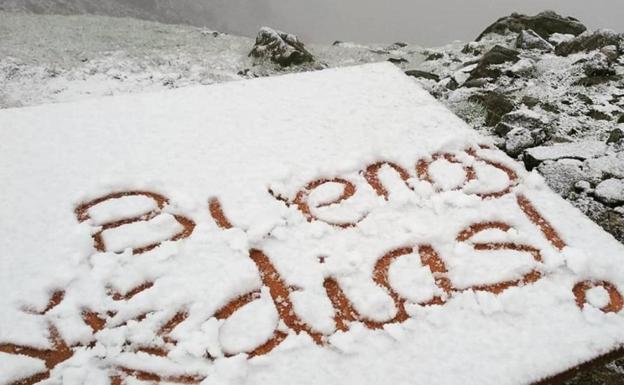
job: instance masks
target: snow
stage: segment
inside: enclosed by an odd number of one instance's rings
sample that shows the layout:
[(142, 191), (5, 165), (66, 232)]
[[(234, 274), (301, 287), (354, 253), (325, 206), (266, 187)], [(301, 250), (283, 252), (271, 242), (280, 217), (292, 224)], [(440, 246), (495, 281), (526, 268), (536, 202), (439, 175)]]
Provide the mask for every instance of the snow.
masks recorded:
[(220, 343), (224, 351), (228, 354), (234, 354), (247, 352), (264, 343), (271, 338), (279, 320), (277, 312), (272, 302), (268, 293), (263, 293), (261, 298), (244, 307), (225, 322), (220, 328)]
[[(589, 317), (577, 305), (573, 289), (578, 282), (606, 281), (622, 292), (624, 285), (624, 247), (549, 189), (543, 179), (504, 155), (392, 65), (384, 63), (208, 86), (0, 111), (0, 153), (9, 160), (0, 167), (0, 200), (2, 248), (0, 258), (0, 342), (49, 348), (48, 323), (56, 326), (63, 341), (76, 342), (73, 356), (50, 371), (51, 383), (107, 383), (108, 376), (123, 367), (167, 377), (193, 376), (206, 384), (353, 384), (406, 383), (504, 385), (532, 383), (612, 350), (624, 344), (624, 313), (603, 313), (604, 293), (588, 291), (587, 300), (596, 310)], [(90, 218), (81, 222), (74, 211), (82, 204), (118, 192), (160, 193), (169, 202), (162, 209), (135, 194), (99, 203), (88, 211)], [(366, 168), (381, 161), (394, 163), (408, 174), (407, 183), (389, 167), (381, 167), (378, 178), (390, 194), (381, 197), (366, 177)], [(0, 384), (42, 368), (27, 358), (2, 353), (0, 360), (23, 361), (25, 367), (11, 365)], [(564, 247), (533, 222), (518, 202), (524, 196), (557, 232)], [(333, 279), (353, 308), (340, 323), (326, 285)], [(438, 160), (430, 165), (432, 182), (418, 176), (418, 160), (433, 160), (434, 154), (451, 154), (459, 163)], [(43, 311), (52, 292), (64, 290), (64, 300), (42, 315), (23, 312), (28, 303)], [(534, 269), (541, 277), (496, 293), (482, 286), (523, 279)], [(84, 311), (94, 311), (107, 321), (96, 334), (80, 320)], [(271, 340), (275, 333), (286, 338), (267, 354), (246, 355)], [(229, 315), (225, 309), (234, 299), (261, 293)], [(218, 218), (209, 202), (216, 197), (232, 229)], [(165, 350), (165, 357), (139, 351), (142, 346)], [(339, 200), (350, 188), (342, 183), (313, 181), (349, 181), (353, 190), (348, 198)], [(93, 237), (101, 233), (106, 248), (99, 251)], [(474, 167), (474, 179), (467, 182), (465, 168)], [(136, 249), (159, 242), (158, 247), (142, 252)], [(475, 224), (485, 224), (482, 231), (469, 232)], [(110, 221), (130, 221), (110, 228)], [(443, 304), (427, 305), (436, 296)], [(454, 290), (444, 290), (445, 278)], [(143, 291), (132, 290), (149, 282)]]
[(102, 225), (129, 217), (137, 217), (149, 213), (157, 208), (157, 203), (152, 199), (148, 197), (139, 195), (127, 196), (102, 202), (102, 203), (95, 205), (88, 209), (88, 216), (95, 224)]
[(606, 307), (609, 303), (610, 300), (609, 295), (606, 289), (600, 286), (596, 286), (588, 290), (586, 293), (588, 303), (592, 306), (599, 309)]
[(119, 227), (109, 230), (105, 230), (102, 235), (105, 246), (107, 250), (115, 252), (120, 252), (128, 248), (139, 248), (148, 246), (155, 243), (161, 242), (173, 237), (176, 234), (182, 231), (182, 227), (171, 214), (163, 214), (147, 222), (138, 222)]
[(440, 159), (431, 163), (429, 167), (429, 172), (434, 183), (444, 190), (451, 190), (462, 186), (465, 182), (466, 176), (463, 168), (460, 164), (452, 163), (445, 159)]
[[(140, 92), (152, 92), (196, 85), (205, 85), (282, 73), (271, 65), (255, 65), (248, 55), (254, 44), (254, 39), (183, 25), (165, 24), (133, 19), (88, 15), (70, 16), (12, 13), (0, 11), (0, 108), (36, 105), (45, 103), (75, 101), (106, 96)], [(305, 45), (319, 61), (332, 67), (384, 61), (392, 54), (382, 45), (356, 45), (347, 43), (338, 45)], [(401, 48), (401, 56), (409, 60), (411, 65), (418, 64), (424, 58), (417, 46)], [(288, 71), (299, 72), (302, 68), (292, 67)]]
[(41, 360), (21, 355), (14, 355), (0, 352), (0, 367), (5, 368), (9, 368), (12, 370), (4, 370), (0, 371), (0, 383), (5, 384), (16, 382), (21, 379), (29, 377), (45, 371), (45, 363)]

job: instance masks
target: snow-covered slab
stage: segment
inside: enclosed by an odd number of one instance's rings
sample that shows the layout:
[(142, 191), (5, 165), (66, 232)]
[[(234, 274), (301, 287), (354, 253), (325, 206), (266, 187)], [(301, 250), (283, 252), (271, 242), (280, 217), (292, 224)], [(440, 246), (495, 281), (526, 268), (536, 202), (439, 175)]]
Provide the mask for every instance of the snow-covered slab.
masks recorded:
[(535, 159), (539, 162), (547, 160), (555, 160), (565, 158), (570, 158), (583, 160), (603, 155), (607, 151), (607, 146), (604, 142), (598, 141), (582, 141), (584, 142), (568, 143), (562, 143), (549, 146), (544, 146), (534, 147), (526, 151), (527, 154)]
[(238, 384), (497, 384), (525, 384), (537, 382), (623, 346), (624, 247), (547, 188), (543, 180), (497, 150), (390, 64), (378, 64), (172, 91), (0, 111), (0, 242), (0, 381), (4, 383), (104, 384), (167, 383)]

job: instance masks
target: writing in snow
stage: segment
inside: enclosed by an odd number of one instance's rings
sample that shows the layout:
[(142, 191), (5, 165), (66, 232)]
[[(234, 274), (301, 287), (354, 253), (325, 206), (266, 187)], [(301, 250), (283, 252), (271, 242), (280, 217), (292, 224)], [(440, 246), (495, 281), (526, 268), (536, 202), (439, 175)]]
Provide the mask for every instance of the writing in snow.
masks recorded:
[[(498, 294), (510, 288), (534, 283), (544, 277), (539, 267), (543, 261), (541, 251), (532, 245), (505, 241), (483, 241), (475, 240), (479, 234), (489, 230), (509, 231), (513, 226), (503, 221), (484, 221), (471, 224), (456, 235), (455, 242), (465, 243), (475, 251), (513, 251), (529, 255), (537, 267), (514, 279), (503, 280), (495, 283), (458, 288), (450, 279), (444, 258), (439, 253), (435, 245), (428, 244), (402, 245), (379, 256), (376, 262), (370, 279), (391, 297), (396, 311), (394, 316), (384, 321), (370, 319), (360, 314), (335, 277), (327, 277), (322, 284), (334, 310), (335, 330), (347, 331), (351, 322), (360, 322), (370, 329), (379, 329), (388, 324), (405, 322), (409, 317), (406, 306), (409, 302), (393, 286), (389, 276), (390, 267), (403, 256), (414, 254), (419, 255), (422, 266), (428, 268), (438, 290), (433, 297), (418, 304), (423, 306), (443, 305), (455, 294), (466, 290), (485, 291)], [(489, 160), (478, 155), (476, 149), (469, 149), (460, 153), (437, 153), (416, 163), (416, 178), (434, 185), (436, 191), (459, 190), (478, 178), (475, 168), (478, 163), (492, 167), (504, 173), (508, 183), (500, 189), (476, 194), (482, 199), (496, 199), (513, 192), (518, 182), (516, 171), (500, 162)], [(85, 203), (75, 209), (79, 222), (89, 221), (97, 208), (115, 201), (139, 196), (152, 201), (152, 208), (146, 212), (128, 210), (131, 214), (100, 224), (99, 230), (93, 235), (94, 245), (98, 251), (124, 251), (110, 246), (106, 240), (106, 231), (119, 231), (133, 224), (153, 220), (162, 214), (168, 200), (164, 195), (148, 191), (123, 191), (110, 194)], [(281, 320), (292, 331), (309, 335), (317, 344), (324, 345), (328, 337), (307, 325), (297, 313), (290, 298), (293, 289), (287, 285), (268, 255), (261, 250), (251, 249), (248, 255), (255, 265), (263, 285), (268, 290)], [(270, 191), (274, 198), (297, 209), (309, 222), (323, 220), (314, 215), (317, 208), (339, 205), (353, 197), (357, 189), (354, 183), (342, 177), (316, 179), (306, 184), (291, 199)], [(608, 303), (600, 309), (605, 312), (617, 312), (621, 310), (624, 302), (621, 294), (612, 283), (604, 281), (581, 281), (574, 286), (573, 291), (577, 305), (582, 308), (587, 301), (587, 291), (601, 287), (608, 296)], [(516, 201), (519, 208), (555, 249), (562, 250), (566, 245), (551, 224), (543, 218), (527, 197), (516, 193)], [(377, 162), (362, 169), (361, 173), (377, 195), (389, 200), (389, 191), (380, 178), (380, 171), (385, 168), (393, 171), (409, 186), (410, 173), (399, 165), (389, 162)], [(438, 183), (432, 175), (431, 168), (438, 161), (461, 168), (464, 174), (463, 183), (451, 186)], [(260, 290), (254, 290), (231, 300), (214, 314), (217, 319), (226, 320), (243, 307), (260, 297)], [(193, 220), (182, 215), (172, 215), (178, 231), (169, 237), (168, 241), (177, 241), (190, 237), (194, 232), (195, 224)], [(214, 198), (208, 202), (207, 208), (218, 226), (223, 229), (235, 227), (224, 212), (218, 199)], [(276, 329), (273, 336), (269, 341), (248, 351), (250, 357), (268, 353), (285, 339), (288, 333)], [(311, 203), (310, 197), (314, 191), (327, 184), (333, 184), (341, 187), (340, 194), (328, 201)], [(139, 254), (144, 253), (160, 245), (162, 241), (134, 248), (132, 253)], [(361, 218), (354, 222), (325, 222), (338, 228), (352, 228), (360, 222)], [(148, 282), (129, 292), (132, 295), (150, 288), (153, 283)], [(318, 256), (319, 263), (325, 263), (325, 256)], [(183, 313), (179, 313), (177, 318), (183, 318)]]
[[(267, 354), (284, 342), (290, 333), (306, 335), (318, 346), (328, 345), (332, 334), (349, 330), (355, 322), (369, 329), (381, 329), (390, 324), (399, 324), (410, 319), (409, 306), (444, 306), (453, 296), (468, 290), (488, 292), (497, 295), (510, 288), (533, 284), (544, 277), (543, 250), (531, 244), (515, 241), (488, 240), (483, 235), (490, 231), (508, 232), (515, 227), (503, 220), (484, 220), (474, 222), (459, 231), (452, 241), (464, 245), (475, 252), (510, 251), (528, 256), (534, 267), (513, 279), (503, 279), (493, 283), (473, 285), (459, 285), (453, 280), (439, 246), (430, 242), (397, 245), (378, 256), (368, 279), (390, 297), (395, 312), (384, 320), (374, 319), (363, 314), (342, 287), (339, 277), (327, 276), (323, 281), (324, 294), (332, 305), (334, 326), (331, 332), (322, 332), (312, 326), (298, 313), (293, 301), (294, 288), (288, 285), (269, 254), (259, 249), (250, 249), (246, 255), (254, 264), (261, 286), (230, 299), (211, 316), (224, 324), (241, 310), (263, 296), (272, 300), (279, 321), (271, 335), (261, 341), (251, 340), (244, 351), (230, 351), (223, 345), (219, 356), (229, 356), (244, 353), (250, 358)], [(143, 254), (157, 248), (164, 243), (188, 240), (196, 231), (196, 222), (183, 214), (167, 212), (169, 198), (155, 191), (116, 191), (81, 204), (74, 209), (77, 221), (93, 226), (92, 238), (94, 247), (98, 252), (124, 253), (129, 239), (140, 244), (132, 249), (132, 254)], [(436, 193), (454, 190), (469, 194), (467, 187), (480, 178), (477, 167), (486, 166), (495, 169), (506, 176), (507, 183), (494, 189), (470, 193), (479, 199), (495, 202), (504, 196), (510, 197), (519, 210), (553, 249), (561, 251), (567, 246), (556, 230), (540, 213), (530, 200), (515, 188), (519, 183), (519, 177), (510, 166), (479, 156), (479, 149), (470, 149), (457, 153), (437, 153), (416, 162), (415, 175), (399, 165), (391, 162), (377, 162), (362, 168), (360, 172), (369, 188), (384, 201), (392, 200), (390, 189), (380, 176), (382, 170), (393, 172), (408, 188), (414, 190), (409, 181), (414, 178), (431, 186)], [(284, 196), (272, 191), (268, 191), (277, 201), (294, 209), (309, 222), (322, 221), (340, 231), (356, 228), (367, 215), (351, 221), (333, 221), (321, 219), (318, 209), (341, 207), (357, 194), (358, 187), (348, 177), (317, 178), (304, 184), (294, 196)], [(392, 266), (408, 255), (417, 257), (428, 272), (436, 289), (428, 299), (419, 302), (407, 299), (395, 287), (390, 276)], [(606, 313), (619, 312), (624, 308), (624, 298), (616, 286), (609, 281), (582, 279), (572, 287), (573, 298), (580, 309), (588, 303)], [(64, 342), (54, 325), (50, 322), (50, 336), (54, 350), (44, 350), (9, 344), (0, 344), (0, 352), (27, 355), (44, 360), (48, 369), (32, 378), (35, 382), (49, 377), (50, 370), (73, 356), (75, 351)], [(190, 316), (182, 303), (180, 308), (157, 331), (161, 344), (145, 346), (127, 345), (134, 351), (164, 358), (178, 342), (171, 333)], [(93, 334), (122, 326), (113, 322), (115, 311), (93, 311), (84, 308), (80, 316)], [(175, 382), (196, 383), (204, 378), (188, 376), (162, 378), (156, 373), (128, 369), (121, 365), (114, 370), (149, 381), (157, 379)], [(235, 227), (217, 198), (209, 199), (206, 209), (220, 229), (225, 230)], [(136, 296), (153, 288), (156, 282), (147, 281), (122, 293), (108, 290), (112, 301), (129, 301)], [(459, 183), (445, 183), (434, 170), (440, 164), (461, 169), (463, 176)], [(139, 227), (150, 222), (159, 222), (158, 229), (170, 229), (142, 240)], [(341, 190), (330, 199), (313, 200), (314, 192), (329, 184)], [(44, 315), (63, 301), (65, 291), (59, 290), (53, 293), (46, 309), (36, 314)], [(125, 320), (123, 325), (130, 321), (140, 322), (148, 315), (140, 314), (133, 319)], [(114, 373), (112, 383), (123, 383), (122, 377)], [(326, 256), (318, 255), (318, 264), (326, 264)], [(597, 290), (602, 294), (602, 301), (595, 301)]]

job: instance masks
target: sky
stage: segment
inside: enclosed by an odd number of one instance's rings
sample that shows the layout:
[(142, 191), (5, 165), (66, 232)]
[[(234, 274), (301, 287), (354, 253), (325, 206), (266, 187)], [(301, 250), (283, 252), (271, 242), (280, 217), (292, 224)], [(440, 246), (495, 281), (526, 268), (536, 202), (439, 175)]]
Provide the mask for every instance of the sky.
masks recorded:
[[(224, 29), (230, 32), (253, 36), (260, 26), (267, 25), (297, 34), (306, 42), (327, 43), (336, 40), (363, 42), (386, 42), (403, 41), (429, 46), (441, 45), (456, 40), (472, 40), (488, 25), (498, 18), (516, 11), (532, 15), (548, 8), (562, 14), (576, 17), (591, 29), (608, 28), (624, 33), (624, 0), (436, 0), (432, 1), (412, 0), (195, 0), (208, 3), (211, 15), (205, 19), (217, 28)], [(204, 19), (194, 20), (193, 24), (201, 24)]]

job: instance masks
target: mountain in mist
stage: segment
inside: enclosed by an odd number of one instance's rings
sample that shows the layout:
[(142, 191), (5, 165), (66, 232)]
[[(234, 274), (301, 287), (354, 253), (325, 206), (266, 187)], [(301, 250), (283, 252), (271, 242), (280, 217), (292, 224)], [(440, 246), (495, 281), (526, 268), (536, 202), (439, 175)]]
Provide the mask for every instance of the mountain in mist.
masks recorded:
[[(232, 33), (239, 33), (253, 16), (269, 12), (271, 8), (267, 1), (258, 1), (248, 2), (244, 0), (209, 0), (205, 1), (189, 0), (1, 0), (0, 5), (0, 11), (19, 12), (42, 14), (56, 14), (65, 15), (88, 14), (135, 18), (174, 24), (187, 24), (197, 26), (207, 26)], [(240, 29), (227, 20), (239, 20), (241, 25)]]

